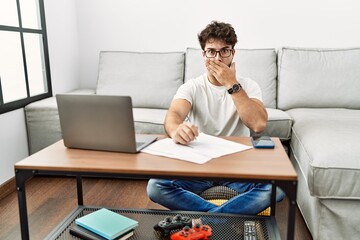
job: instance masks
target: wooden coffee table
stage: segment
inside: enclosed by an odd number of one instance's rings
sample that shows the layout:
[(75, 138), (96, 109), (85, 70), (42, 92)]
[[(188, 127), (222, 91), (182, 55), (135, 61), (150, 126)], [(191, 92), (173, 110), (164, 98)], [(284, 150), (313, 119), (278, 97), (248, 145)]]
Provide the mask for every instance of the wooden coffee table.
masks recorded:
[[(25, 184), (26, 180), (35, 175), (42, 175), (75, 176), (77, 180), (78, 206), (83, 208), (82, 176), (129, 178), (141, 178), (196, 179), (258, 182), (270, 183), (273, 185), (272, 192), (272, 202), (270, 222), (274, 222), (275, 214), (275, 198), (276, 186), (282, 188), (289, 200), (289, 206), (287, 239), (293, 239), (294, 235), (297, 182), (297, 175), (289, 159), (278, 138), (273, 138), (276, 145), (274, 149), (252, 149), (217, 158), (201, 165), (189, 162), (152, 155), (144, 153), (132, 154), (74, 149), (69, 149), (65, 147), (62, 140), (34, 154), (15, 164), (15, 171), (20, 217), (21, 233), (22, 239), (29, 239), (29, 232), (26, 201)], [(226, 139), (251, 146), (251, 140), (247, 137), (226, 137)]]

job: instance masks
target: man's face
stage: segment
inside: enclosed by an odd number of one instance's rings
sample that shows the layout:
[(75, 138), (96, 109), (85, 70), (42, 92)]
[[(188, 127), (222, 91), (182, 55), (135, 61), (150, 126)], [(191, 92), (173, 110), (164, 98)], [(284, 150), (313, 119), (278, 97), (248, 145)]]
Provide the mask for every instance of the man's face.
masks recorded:
[(207, 60), (213, 61), (215, 59), (220, 61), (230, 67), (231, 64), (234, 56), (235, 50), (233, 50), (231, 45), (228, 45), (224, 42), (220, 40), (213, 39), (209, 39), (211, 40), (208, 40), (205, 46), (203, 54), (204, 62)]

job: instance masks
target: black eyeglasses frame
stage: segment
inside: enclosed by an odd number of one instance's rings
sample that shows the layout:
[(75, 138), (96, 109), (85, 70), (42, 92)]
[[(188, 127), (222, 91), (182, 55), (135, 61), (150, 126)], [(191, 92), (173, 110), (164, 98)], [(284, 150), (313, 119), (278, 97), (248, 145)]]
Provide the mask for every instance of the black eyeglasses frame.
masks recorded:
[[(234, 49), (233, 48), (229, 49), (231, 48), (223, 48), (219, 50), (211, 49), (207, 49), (203, 51), (204, 55), (208, 58), (214, 58), (219, 54), (219, 56), (223, 58), (227, 58), (231, 56), (234, 52)], [(229, 50), (230, 54), (227, 56), (222, 56), (221, 51), (223, 51), (224, 50)], [(215, 51), (215, 55), (214, 56), (210, 56), (210, 57), (207, 55), (207, 53), (209, 50), (214, 51)]]

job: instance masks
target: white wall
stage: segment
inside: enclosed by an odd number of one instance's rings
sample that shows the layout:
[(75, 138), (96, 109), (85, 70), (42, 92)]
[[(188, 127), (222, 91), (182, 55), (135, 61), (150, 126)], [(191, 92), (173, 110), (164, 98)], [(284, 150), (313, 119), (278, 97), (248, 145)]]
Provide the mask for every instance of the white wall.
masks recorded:
[(231, 23), (236, 30), (239, 39), (238, 48), (262, 48), (269, 47), (278, 48), (282, 46), (311, 47), (345, 47), (360, 46), (360, 8), (356, 0), (303, 0), (299, 1), (279, 0), (195, 0), (151, 0), (77, 0), (77, 9), (80, 46), (80, 77), (82, 87), (96, 87), (98, 57), (100, 50), (153, 51), (185, 51), (187, 47), (198, 47), (197, 34), (202, 29), (213, 19)]
[[(63, 0), (59, 1), (45, 0), (45, 6), (48, 36), (49, 50), (52, 82), (54, 94), (61, 92), (65, 92), (75, 88), (79, 87), (80, 83), (79, 78), (79, 60), (78, 39), (75, 0)], [(28, 156), (28, 146), (24, 112), (23, 108), (18, 110), (0, 115), (0, 185), (14, 176), (14, 164), (27, 156)]]
[(0, 167), (0, 185), (9, 179), (14, 176), (14, 163), (22, 159), (28, 155), (27, 135), (26, 134), (25, 118), (23, 109), (19, 109), (5, 114), (0, 114)]
[(58, 1), (48, 0), (44, 0), (48, 42), (49, 47), (50, 67), (52, 81), (53, 93), (54, 94), (65, 92), (80, 87), (79, 74), (79, 44), (75, 0), (64, 0)]

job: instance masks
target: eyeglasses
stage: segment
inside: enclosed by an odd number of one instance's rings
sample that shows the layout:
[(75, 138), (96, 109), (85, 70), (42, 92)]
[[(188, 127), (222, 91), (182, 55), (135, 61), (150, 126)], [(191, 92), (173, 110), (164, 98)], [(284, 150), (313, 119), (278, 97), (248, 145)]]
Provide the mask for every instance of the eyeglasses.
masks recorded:
[(218, 52), (220, 56), (221, 57), (225, 58), (230, 57), (233, 52), (233, 49), (225, 48), (218, 50), (212, 49), (208, 49), (204, 51), (206, 57), (209, 58), (215, 58)]

